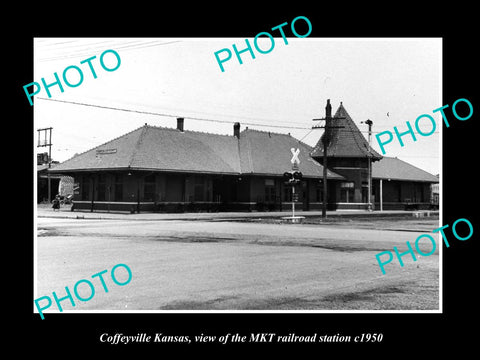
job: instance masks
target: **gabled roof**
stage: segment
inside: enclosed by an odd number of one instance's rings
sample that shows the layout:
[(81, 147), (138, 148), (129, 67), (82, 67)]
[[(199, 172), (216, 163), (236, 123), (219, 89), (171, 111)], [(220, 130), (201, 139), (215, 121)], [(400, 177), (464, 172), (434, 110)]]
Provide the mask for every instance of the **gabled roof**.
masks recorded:
[(383, 159), (377, 162), (372, 163), (372, 178), (377, 179), (383, 179), (424, 182), (437, 183), (439, 182), (439, 178), (423, 170), (397, 158), (389, 157), (383, 157)]
[[(282, 174), (287, 171), (291, 171), (292, 148), (301, 150), (298, 156), (300, 162), (298, 168), (305, 177), (323, 178), (323, 166), (309, 156), (312, 147), (304, 143), (289, 135), (256, 130), (252, 130), (248, 128), (241, 132), (239, 141), (241, 173), (262, 174)], [(344, 179), (343, 177), (327, 169), (327, 177), (334, 179)]]
[(101, 145), (76, 156), (58, 165), (54, 171), (68, 171), (118, 169), (145, 169), (169, 171), (229, 173), (238, 173), (240, 169), (236, 138), (230, 136), (188, 131), (182, 132), (176, 129), (145, 125), (135, 130)]
[[(291, 170), (291, 148), (300, 148), (300, 162), (299, 169), (305, 177), (323, 178), (323, 167), (309, 156), (312, 148), (289, 135), (273, 133), (247, 129), (240, 133), (240, 139), (234, 136), (213, 134), (194, 131), (181, 131), (177, 129), (158, 127), (146, 125), (133, 131), (76, 156), (60, 164), (55, 168), (55, 172), (62, 173), (91, 170), (118, 170), (122, 169), (185, 172), (194, 172), (228, 174), (255, 174), (280, 176), (285, 172)], [(327, 177), (337, 179), (344, 179), (339, 175), (328, 170)]]
[[(349, 157), (372, 158), (373, 161), (383, 158), (373, 148), (369, 150), (369, 144), (341, 103), (332, 119), (331, 124), (333, 126), (341, 126), (344, 128), (333, 128), (329, 130), (330, 134), (330, 141), (327, 147), (327, 157)], [(313, 150), (312, 157), (319, 158), (323, 156), (323, 140), (325, 133), (324, 133), (319, 140)]]
[(236, 138), (232, 136), (222, 135), (191, 131), (180, 131), (176, 129), (148, 126), (144, 126), (143, 130), (132, 157), (130, 166), (133, 168), (162, 170), (167, 171), (192, 172), (233, 173), (239, 173), (240, 169)]

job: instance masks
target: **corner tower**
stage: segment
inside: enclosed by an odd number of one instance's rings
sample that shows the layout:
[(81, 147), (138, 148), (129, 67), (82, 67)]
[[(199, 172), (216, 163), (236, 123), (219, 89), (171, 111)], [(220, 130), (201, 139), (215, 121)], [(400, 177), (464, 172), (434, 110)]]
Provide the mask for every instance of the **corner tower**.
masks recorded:
[[(369, 179), (371, 175), (371, 162), (380, 160), (383, 157), (370, 147), (368, 142), (362, 134), (344, 107), (341, 103), (333, 117), (331, 115), (331, 106), (328, 101), (326, 109), (326, 118), (325, 131), (315, 146), (311, 154), (314, 159), (323, 165), (323, 141), (326, 137), (327, 143), (327, 168), (345, 177), (346, 181), (341, 182), (335, 192), (335, 201), (340, 209), (341, 207), (349, 208), (353, 207), (344, 204), (360, 203), (367, 205), (369, 201), (368, 190)], [(375, 202), (372, 199), (370, 203)]]

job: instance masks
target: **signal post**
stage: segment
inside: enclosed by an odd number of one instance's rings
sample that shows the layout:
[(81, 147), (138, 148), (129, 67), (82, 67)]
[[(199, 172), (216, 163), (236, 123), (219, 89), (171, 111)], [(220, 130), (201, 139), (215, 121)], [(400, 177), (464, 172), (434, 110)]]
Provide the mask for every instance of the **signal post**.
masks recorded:
[(301, 182), (303, 175), (299, 170), (298, 164), (300, 163), (298, 156), (300, 152), (300, 149), (291, 148), (292, 155), (293, 155), (291, 160), (292, 166), (292, 170), (284, 173), (285, 185), (291, 186), (292, 190), (292, 217), (283, 217), (283, 219), (290, 220), (294, 223), (298, 223), (302, 219), (305, 217), (301, 216), (295, 216), (295, 204), (298, 200), (298, 194), (295, 193), (295, 185)]

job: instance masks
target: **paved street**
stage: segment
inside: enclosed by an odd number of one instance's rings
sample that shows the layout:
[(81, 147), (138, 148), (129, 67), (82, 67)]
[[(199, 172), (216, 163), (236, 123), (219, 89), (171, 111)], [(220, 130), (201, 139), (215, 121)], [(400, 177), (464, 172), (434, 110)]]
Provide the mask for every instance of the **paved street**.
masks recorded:
[[(51, 295), (55, 290), (59, 297), (65, 295), (65, 285), (73, 292), (73, 285), (80, 279), (90, 279), (96, 286), (95, 296), (88, 302), (76, 301), (77, 307), (72, 307), (67, 300), (62, 302), (64, 309), (85, 310), (359, 310), (436, 310), (439, 306), (439, 251), (428, 257), (418, 256), (415, 263), (409, 255), (403, 257), (405, 265), (402, 269), (397, 260), (386, 266), (386, 275), (382, 275), (375, 256), (378, 252), (398, 247), (399, 251), (406, 250), (406, 240), (414, 242), (417, 236), (438, 227), (438, 219), (397, 220), (386, 224), (364, 221), (345, 222), (334, 224), (281, 224), (223, 221), (139, 220), (131, 221), (121, 220), (38, 218), (37, 257), (37, 297)], [(118, 263), (128, 264), (134, 274), (131, 282), (124, 286), (115, 285), (110, 276), (110, 269)], [(109, 292), (105, 293), (98, 279), (91, 279), (92, 274), (109, 269), (104, 276)], [(424, 251), (429, 252), (431, 248), (425, 243)]]

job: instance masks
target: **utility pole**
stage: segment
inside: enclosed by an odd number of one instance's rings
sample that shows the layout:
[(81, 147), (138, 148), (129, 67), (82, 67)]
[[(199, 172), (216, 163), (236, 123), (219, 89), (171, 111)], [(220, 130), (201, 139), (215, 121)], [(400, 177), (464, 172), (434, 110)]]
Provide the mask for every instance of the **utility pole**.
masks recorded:
[[(50, 173), (49, 171), (51, 167), (51, 148), (52, 144), (51, 140), (52, 136), (52, 127), (47, 128), (37, 129), (38, 134), (38, 138), (37, 147), (44, 147), (49, 146), (48, 161), (47, 179), (48, 189), (48, 201), (50, 204), (51, 200), (51, 182)], [(41, 143), (40, 134), (43, 130), (44, 134), (44, 139)], [(48, 135), (48, 139), (47, 141), (47, 137)]]
[[(323, 193), (322, 214), (322, 218), (326, 218), (326, 212), (328, 199), (327, 190), (328, 192), (327, 181), (327, 150), (330, 140), (330, 129), (340, 128), (344, 128), (344, 126), (331, 126), (331, 119), (332, 121), (330, 99), (327, 99), (326, 112), (325, 118), (313, 119), (313, 121), (318, 121), (325, 120), (325, 126), (313, 126), (312, 129), (316, 129), (323, 128), (325, 129), (322, 142), (323, 144)], [(336, 117), (333, 119), (345, 119), (345, 117)]]
[(371, 157), (371, 132), (373, 123), (374, 122), (369, 119), (365, 121), (360, 122), (368, 125), (368, 142), (369, 146), (368, 153), (369, 151), (368, 158), (368, 192), (367, 196), (368, 200), (367, 199), (368, 205), (368, 210), (372, 212), (371, 194), (372, 182), (372, 178)]

